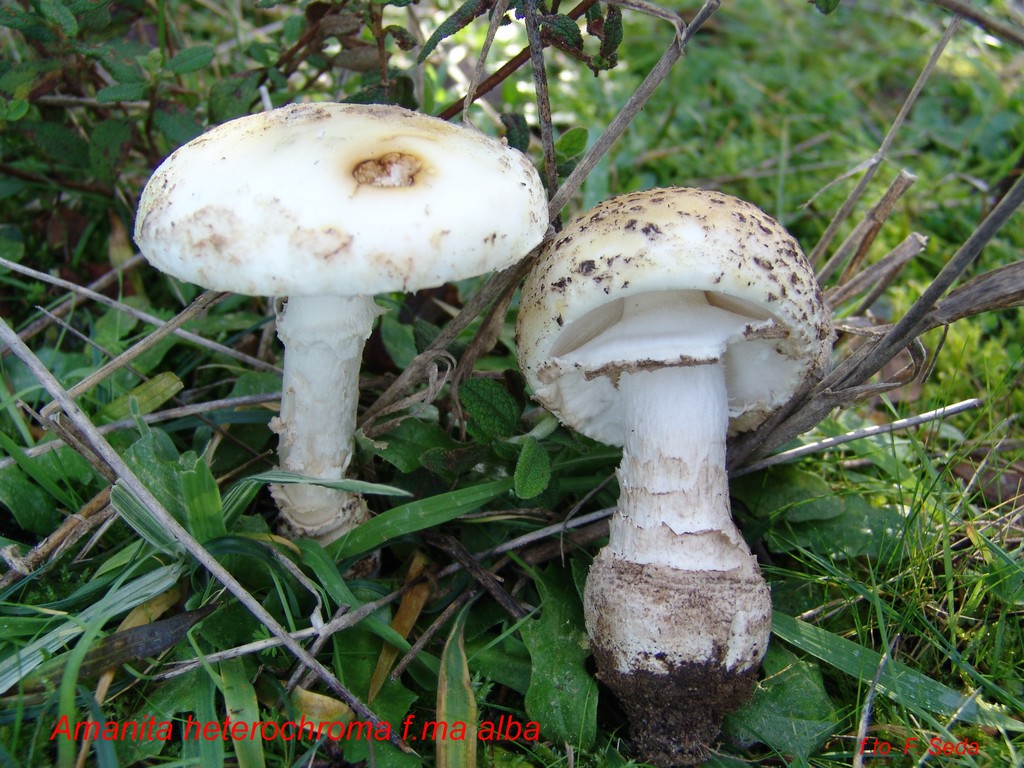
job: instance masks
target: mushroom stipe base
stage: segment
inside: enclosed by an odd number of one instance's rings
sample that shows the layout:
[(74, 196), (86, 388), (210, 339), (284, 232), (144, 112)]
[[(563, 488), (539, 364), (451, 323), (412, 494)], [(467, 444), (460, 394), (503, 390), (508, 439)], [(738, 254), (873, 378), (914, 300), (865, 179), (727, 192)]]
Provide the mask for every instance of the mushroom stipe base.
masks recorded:
[(718, 734), (722, 718), (746, 701), (757, 682), (759, 666), (770, 638), (771, 606), (769, 590), (755, 564), (727, 571), (694, 571), (655, 564), (639, 564), (610, 555), (606, 547), (591, 566), (584, 595), (585, 614), (600, 678), (613, 692), (627, 713), (640, 757), (663, 768), (698, 763), (705, 759)]
[[(700, 764), (711, 757), (711, 747), (718, 735), (722, 718), (749, 700), (758, 678), (757, 669), (734, 673), (717, 664), (702, 664), (687, 662), (673, 666), (667, 676), (643, 670), (627, 674), (612, 671), (601, 671), (598, 676), (614, 693), (626, 712), (635, 749), (642, 759), (663, 768)], [(599, 669), (606, 669), (607, 658), (600, 648), (594, 648)]]

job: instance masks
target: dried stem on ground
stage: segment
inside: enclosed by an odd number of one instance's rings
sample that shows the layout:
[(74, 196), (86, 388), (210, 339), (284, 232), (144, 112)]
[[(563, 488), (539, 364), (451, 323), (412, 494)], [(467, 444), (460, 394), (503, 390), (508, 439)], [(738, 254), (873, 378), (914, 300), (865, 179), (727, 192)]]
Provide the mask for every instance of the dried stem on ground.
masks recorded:
[[(165, 321), (151, 314), (144, 312), (92, 290), (0, 257), (0, 267), (64, 289), (72, 293), (109, 307), (157, 328), (164, 325)], [(178, 328), (172, 331), (174, 335), (198, 346), (226, 356), (259, 370), (280, 373), (279, 368), (249, 355), (240, 352), (230, 347), (208, 340), (201, 336)]]
[[(928, 330), (942, 324), (940, 318), (965, 317), (992, 307), (1017, 306), (1024, 302), (1020, 270), (1012, 265), (998, 269), (1000, 281), (987, 274), (972, 281), (985, 280), (973, 288), (961, 287), (966, 293), (953, 292), (943, 303), (940, 299), (974, 262), (991, 239), (1024, 202), (1024, 180), (1019, 178), (899, 321), (893, 325), (876, 328), (873, 335), (818, 384), (803, 388), (788, 405), (754, 431), (741, 435), (730, 444), (728, 466), (733, 473), (821, 422), (835, 407), (849, 405), (861, 399), (907, 383), (905, 376), (873, 385), (866, 383), (905, 348), (917, 359), (923, 347), (918, 337)], [(901, 109), (872, 159), (858, 168), (865, 173), (831, 221), (810, 256), (818, 262), (853, 209), (893, 143), (896, 134), (959, 24), (957, 19), (952, 20), (917, 79)], [(895, 201), (911, 180), (901, 176), (855, 231), (857, 237), (868, 237), (881, 226), (892, 205), (883, 205), (885, 200)], [(907, 250), (893, 255), (876, 282), (871, 297), (879, 295), (881, 282), (895, 276), (902, 263), (917, 251), (921, 243), (909, 237), (905, 244)], [(839, 249), (848, 253), (864, 249), (850, 245), (852, 237)], [(842, 260), (831, 259), (824, 269), (836, 268)], [(922, 360), (913, 365), (918, 372), (926, 370)], [(866, 299), (859, 307), (866, 310), (869, 305)], [(839, 303), (833, 295), (833, 306)]]
[(964, 0), (927, 0), (932, 4), (943, 8), (971, 21), (994, 36), (1010, 41), (1024, 47), (1024, 30), (1012, 24), (993, 17), (980, 10)]
[[(820, 262), (843, 224), (852, 212), (884, 160), (917, 99), (934, 70), (943, 52), (959, 26), (959, 17), (951, 21), (911, 89), (900, 110), (874, 155), (864, 163), (848, 173), (852, 174), (864, 169), (864, 174), (831, 220), (818, 242), (810, 252), (808, 258), (812, 266)], [(845, 175), (825, 186), (818, 194), (844, 178)]]

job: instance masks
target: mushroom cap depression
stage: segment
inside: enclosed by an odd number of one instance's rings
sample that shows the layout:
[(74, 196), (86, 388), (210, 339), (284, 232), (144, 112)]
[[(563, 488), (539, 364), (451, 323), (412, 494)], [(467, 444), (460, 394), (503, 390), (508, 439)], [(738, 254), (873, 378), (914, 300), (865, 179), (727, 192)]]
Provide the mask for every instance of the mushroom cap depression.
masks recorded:
[(141, 197), (134, 238), (149, 261), (163, 271), (194, 284), (249, 295), (365, 295), (438, 286), (448, 281), (481, 274), (513, 264), (540, 242), (547, 227), (546, 198), (537, 171), (523, 154), (478, 132), (394, 106), (313, 103), (292, 105), (224, 123), (178, 149), (154, 172)]
[[(833, 337), (830, 317), (811, 269), (795, 240), (773, 219), (753, 205), (719, 192), (685, 188), (664, 188), (626, 194), (608, 200), (572, 221), (547, 245), (523, 289), (517, 332), (520, 363), (537, 399), (574, 430), (606, 444), (622, 445), (625, 426), (616, 384), (616, 371), (713, 362), (686, 349), (688, 331), (681, 328), (674, 356), (665, 357), (662, 350), (674, 340), (657, 340), (659, 359), (650, 358), (648, 342), (622, 346), (624, 358), (602, 371), (587, 370), (566, 357), (623, 319), (627, 299), (633, 308), (650, 296), (653, 304), (664, 301), (668, 291), (701, 300), (750, 319), (729, 341), (723, 359), (728, 390), (731, 434), (753, 429), (790, 398), (807, 378), (820, 379), (828, 368)], [(680, 405), (685, 408), (686, 392), (680, 392)]]

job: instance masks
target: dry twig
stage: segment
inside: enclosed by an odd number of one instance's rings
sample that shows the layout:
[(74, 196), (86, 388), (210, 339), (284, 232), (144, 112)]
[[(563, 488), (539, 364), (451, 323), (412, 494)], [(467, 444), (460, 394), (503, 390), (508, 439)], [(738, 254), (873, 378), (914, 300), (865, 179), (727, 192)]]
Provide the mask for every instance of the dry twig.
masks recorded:
[(864, 167), (865, 173), (832, 219), (821, 237), (808, 256), (810, 263), (814, 265), (820, 261), (842, 225), (852, 212), (887, 155), (895, 139), (927, 81), (937, 65), (938, 61), (959, 25), (959, 17), (951, 21), (911, 89), (901, 108), (875, 154), (857, 169)]

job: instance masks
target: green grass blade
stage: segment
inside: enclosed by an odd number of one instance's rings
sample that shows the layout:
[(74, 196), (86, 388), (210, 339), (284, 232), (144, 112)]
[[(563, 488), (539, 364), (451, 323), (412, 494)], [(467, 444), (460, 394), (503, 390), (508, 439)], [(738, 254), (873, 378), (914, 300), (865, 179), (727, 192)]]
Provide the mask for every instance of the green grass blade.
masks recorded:
[(473, 511), (487, 502), (508, 491), (513, 485), (512, 478), (505, 478), (401, 505), (373, 518), (327, 548), (329, 553), (337, 559), (355, 556), (372, 550), (397, 537), (436, 526)]
[[(349, 606), (351, 611), (359, 608), (363, 603), (351, 590), (338, 571), (338, 567), (319, 544), (308, 540), (298, 540), (295, 545), (302, 551), (302, 562), (317, 575), (317, 579), (336, 604)], [(390, 625), (372, 614), (362, 620), (361, 624), (383, 640), (405, 652), (411, 647), (407, 639), (394, 630)], [(420, 655), (426, 658), (426, 653)]]
[[(976, 700), (965, 704), (967, 697), (900, 662), (888, 658), (879, 678), (878, 690), (912, 711), (951, 716), (957, 713), (960, 720), (981, 725), (998, 727), (1015, 732), (1024, 732), (1024, 723), (1005, 714), (998, 707)], [(879, 653), (779, 612), (773, 613), (773, 633), (782, 640), (856, 678), (866, 685), (870, 685), (878, 670), (882, 657)]]
[(131, 415), (149, 414), (155, 411), (184, 388), (182, 381), (172, 372), (164, 371), (135, 387), (131, 390), (108, 403), (100, 410), (95, 419), (98, 424), (127, 418)]
[(151, 512), (139, 501), (135, 495), (118, 480), (110, 490), (110, 500), (111, 504), (125, 522), (148, 543), (161, 552), (175, 554), (183, 553), (183, 547), (165, 528), (154, 519)]
[[(243, 659), (236, 658), (220, 662), (222, 688), (227, 714), (232, 723), (242, 723), (251, 724), (260, 721), (259, 708), (255, 691), (246, 674)], [(234, 739), (234, 748), (239, 768), (264, 768), (265, 765), (262, 740), (258, 731), (252, 739), (247, 736), (251, 735), (251, 726), (245, 729), (249, 735)]]
[(308, 483), (329, 488), (355, 493), (370, 495), (397, 496), (410, 496), (409, 491), (391, 486), (363, 481), (347, 479), (333, 481), (316, 478), (285, 470), (271, 470), (239, 480), (238, 485), (250, 483), (262, 484), (267, 483), (287, 484), (292, 483)]
[(84, 627), (98, 621), (100, 626), (114, 616), (127, 611), (154, 596), (170, 589), (182, 575), (185, 567), (180, 563), (173, 563), (153, 570), (137, 579), (114, 587), (92, 605), (80, 612), (74, 620), (65, 621), (42, 637), (24, 646), (0, 661), (0, 694), (11, 688), (58, 650), (84, 631)]
[(218, 738), (205, 738), (201, 733), (206, 724), (220, 721), (222, 716), (218, 711), (216, 702), (218, 690), (212, 668), (210, 674), (202, 674), (194, 691), (191, 706), (196, 716), (186, 724), (192, 728), (186, 730), (185, 737), (182, 743), (182, 756), (184, 760), (192, 760), (192, 764), (208, 768), (222, 768), (225, 764), (225, 742)]
[(439, 725), (436, 732), (437, 768), (477, 768), (477, 707), (471, 683), (464, 643), (464, 627), (470, 605), (466, 605), (459, 614), (446, 641), (438, 683), (436, 710)]
[[(90, 748), (94, 754), (96, 768), (119, 768), (120, 764), (114, 742), (101, 738), (92, 740)], [(101, 724), (108, 719), (94, 698), (90, 697), (87, 701), (90, 718)]]
[(200, 461), (195, 468), (181, 473), (182, 491), (187, 513), (188, 530), (202, 544), (214, 538), (225, 536), (227, 532), (223, 514), (221, 496), (215, 479), (209, 467)]
[(70, 498), (57, 484), (56, 480), (41, 469), (40, 464), (29, 458), (22, 448), (0, 430), (0, 446), (15, 462), (20, 469), (62, 505), (70, 508), (76, 506)]
[(244, 512), (264, 484), (275, 483), (295, 483), (316, 481), (314, 484), (349, 492), (367, 495), (402, 496), (410, 496), (407, 491), (391, 486), (348, 479), (333, 481), (323, 481), (285, 470), (272, 470), (241, 479), (224, 492), (222, 504), (224, 518), (228, 524)]

